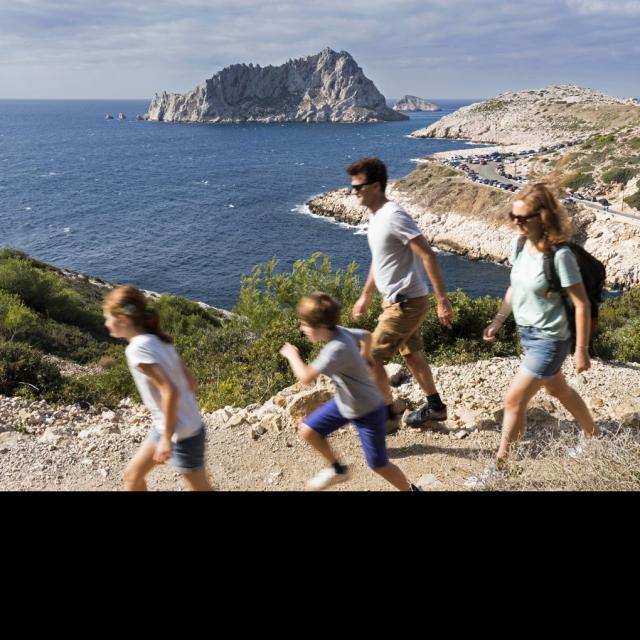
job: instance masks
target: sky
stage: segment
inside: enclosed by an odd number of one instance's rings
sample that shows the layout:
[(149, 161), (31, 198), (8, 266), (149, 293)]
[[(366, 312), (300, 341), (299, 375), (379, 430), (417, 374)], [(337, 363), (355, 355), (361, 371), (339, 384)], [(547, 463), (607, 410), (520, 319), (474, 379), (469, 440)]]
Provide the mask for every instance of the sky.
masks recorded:
[(279, 65), (290, 59), (316, 54), (325, 47), (349, 52), (387, 98), (410, 94), (428, 98), (484, 98), (501, 93), (558, 84), (572, 84), (593, 88), (615, 96), (640, 97), (640, 0), (439, 0), (223, 0), (0, 0), (0, 99), (149, 99), (155, 92), (187, 92), (229, 64), (246, 63)]

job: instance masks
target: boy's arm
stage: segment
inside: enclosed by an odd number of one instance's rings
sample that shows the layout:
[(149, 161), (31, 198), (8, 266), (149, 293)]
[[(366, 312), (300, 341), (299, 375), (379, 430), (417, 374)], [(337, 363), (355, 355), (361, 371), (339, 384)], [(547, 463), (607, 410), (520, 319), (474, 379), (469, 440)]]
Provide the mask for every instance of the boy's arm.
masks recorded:
[(370, 331), (362, 330), (359, 337), (360, 345), (360, 352), (363, 358), (369, 365), (373, 365), (373, 360), (371, 356), (372, 335)]
[(280, 354), (287, 359), (296, 378), (302, 383), (307, 384), (315, 380), (320, 374), (320, 372), (305, 364), (300, 356), (297, 348), (289, 343), (286, 343), (280, 350)]

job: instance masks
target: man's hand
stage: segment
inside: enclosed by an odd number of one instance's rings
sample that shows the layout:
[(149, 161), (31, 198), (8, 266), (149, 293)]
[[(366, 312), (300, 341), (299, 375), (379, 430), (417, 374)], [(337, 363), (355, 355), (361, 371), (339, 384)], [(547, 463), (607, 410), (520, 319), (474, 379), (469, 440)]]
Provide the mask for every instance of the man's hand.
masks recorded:
[(448, 328), (452, 328), (452, 321), (454, 316), (452, 306), (448, 298), (446, 297), (442, 299), (437, 301), (437, 310), (438, 318), (441, 324)]
[(353, 307), (352, 315), (354, 319), (358, 319), (365, 315), (370, 303), (370, 297), (364, 294), (362, 294), (355, 303)]

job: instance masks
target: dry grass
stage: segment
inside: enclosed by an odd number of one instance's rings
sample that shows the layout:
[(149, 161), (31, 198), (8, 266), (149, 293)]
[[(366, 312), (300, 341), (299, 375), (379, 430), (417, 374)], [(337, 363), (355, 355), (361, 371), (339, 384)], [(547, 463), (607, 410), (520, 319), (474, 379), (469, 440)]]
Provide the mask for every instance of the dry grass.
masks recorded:
[[(510, 464), (508, 479), (494, 481), (487, 489), (497, 491), (503, 490), (514, 491), (640, 491), (640, 431), (636, 428), (625, 428), (613, 423), (602, 426), (603, 436), (590, 442), (586, 454), (578, 459), (568, 457), (568, 449), (576, 445), (578, 438), (577, 431), (561, 421), (556, 427), (530, 429), (515, 451)], [(489, 463), (493, 458), (482, 456), (482, 461)]]

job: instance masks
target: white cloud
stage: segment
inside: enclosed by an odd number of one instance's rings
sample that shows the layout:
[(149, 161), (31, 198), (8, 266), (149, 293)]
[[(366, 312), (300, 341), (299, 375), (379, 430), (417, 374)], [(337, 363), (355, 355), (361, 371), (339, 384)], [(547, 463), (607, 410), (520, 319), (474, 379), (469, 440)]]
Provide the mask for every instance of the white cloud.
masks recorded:
[[(539, 83), (544, 69), (562, 69), (567, 78), (613, 55), (617, 61), (609, 76), (631, 79), (640, 33), (639, 25), (622, 12), (635, 10), (640, 1), (615, 2), (538, 0), (527, 4), (504, 0), (359, 0), (233, 0), (81, 0), (0, 0), (0, 90), (5, 97), (86, 97), (85, 88), (96, 86), (96, 78), (103, 78), (102, 93), (93, 97), (123, 96), (133, 85), (136, 97), (150, 96), (156, 91), (186, 91), (225, 66), (238, 62), (279, 65), (290, 58), (314, 54), (325, 46), (349, 51), (381, 90), (388, 95), (400, 94), (408, 83), (421, 84), (437, 95), (464, 95), (468, 84), (487, 88), (480, 96), (511, 89), (512, 78)], [(58, 80), (60, 93), (49, 93)]]
[(581, 15), (600, 15), (602, 14), (612, 16), (640, 16), (640, 0), (567, 0), (568, 6)]

